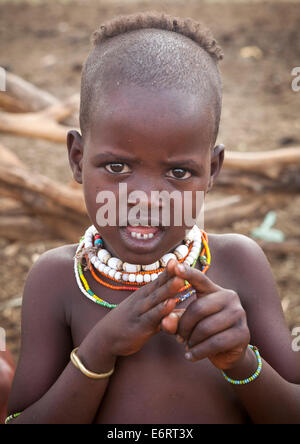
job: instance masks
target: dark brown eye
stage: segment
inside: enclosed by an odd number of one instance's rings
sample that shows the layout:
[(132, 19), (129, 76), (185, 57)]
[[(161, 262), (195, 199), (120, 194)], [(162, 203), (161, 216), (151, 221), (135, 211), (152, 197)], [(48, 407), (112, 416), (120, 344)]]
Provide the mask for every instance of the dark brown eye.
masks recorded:
[(105, 166), (105, 167), (110, 173), (119, 174), (117, 173), (122, 174), (130, 172), (130, 169), (128, 165), (124, 163), (110, 163)]
[(182, 168), (174, 168), (170, 170), (169, 171), (167, 175), (174, 178), (179, 179), (186, 179), (190, 177), (191, 177), (191, 172), (186, 169)]

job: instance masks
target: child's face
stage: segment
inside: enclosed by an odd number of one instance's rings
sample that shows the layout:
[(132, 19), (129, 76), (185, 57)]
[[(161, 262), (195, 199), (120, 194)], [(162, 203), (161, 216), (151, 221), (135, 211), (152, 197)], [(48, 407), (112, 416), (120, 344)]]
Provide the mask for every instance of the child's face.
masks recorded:
[[(99, 208), (99, 192), (111, 190), (116, 198), (117, 224), (124, 222), (118, 220), (119, 184), (126, 184), (128, 197), (132, 191), (142, 191), (147, 198), (144, 202), (138, 201), (145, 209), (149, 209), (149, 224), (151, 224), (151, 191), (172, 193), (176, 191), (177, 196), (184, 196), (185, 191), (191, 192), (194, 200), (198, 191), (202, 191), (204, 195), (210, 187), (221, 166), (221, 155), (213, 156), (212, 146), (214, 135), (214, 115), (212, 107), (209, 103), (177, 90), (150, 91), (145, 88), (132, 86), (117, 89), (102, 96), (93, 117), (84, 142), (82, 163), (82, 180), (87, 209), (91, 220), (103, 237), (109, 251), (124, 261), (131, 263), (149, 264), (154, 262), (181, 242), (188, 227), (183, 223), (179, 226), (174, 226), (174, 215), (171, 214), (170, 226), (141, 228), (110, 226), (102, 227), (97, 224), (97, 212)], [(133, 203), (127, 203), (128, 213), (133, 206)], [(132, 231), (142, 234), (132, 237)], [(147, 239), (143, 239), (143, 234), (150, 234)], [(160, 223), (162, 209), (160, 204)]]

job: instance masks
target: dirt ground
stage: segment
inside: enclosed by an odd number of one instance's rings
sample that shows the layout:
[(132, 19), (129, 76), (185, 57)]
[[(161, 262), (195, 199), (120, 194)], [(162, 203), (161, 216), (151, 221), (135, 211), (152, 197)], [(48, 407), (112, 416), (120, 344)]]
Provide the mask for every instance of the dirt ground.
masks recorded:
[[(89, 51), (91, 33), (105, 20), (119, 14), (152, 9), (182, 16), (189, 16), (202, 21), (210, 27), (224, 50), (225, 57), (221, 64), (224, 86), (224, 105), (219, 140), (232, 150), (255, 151), (300, 145), (300, 121), (299, 116), (300, 94), (293, 91), (291, 87), (293, 67), (300, 66), (300, 3), (278, 2), (204, 2), (199, 0), (171, 1), (116, 1), (77, 0), (77, 1), (6, 2), (0, 1), (0, 65), (61, 98), (66, 98), (79, 91), (81, 66)], [(32, 264), (44, 251), (62, 244), (61, 240), (43, 240), (34, 243), (22, 242), (9, 242), (5, 239), (0, 239), (0, 326), (6, 330), (7, 344), (17, 360), (20, 348), (20, 305), (25, 279)], [(1, 134), (0, 142), (15, 152), (33, 171), (41, 173), (62, 182), (69, 182), (70, 176), (65, 146), (47, 142)], [(300, 279), (299, 254), (283, 254), (273, 253), (268, 255), (278, 286), (286, 319), (290, 329), (300, 325), (300, 300), (299, 289)], [(287, 197), (285, 206), (276, 209), (277, 217), (276, 228), (282, 230), (287, 239), (300, 239), (300, 195)], [(250, 219), (237, 221), (230, 226), (224, 226), (220, 232), (239, 232), (249, 236), (252, 229), (263, 221), (254, 214)], [(251, 57), (245, 57), (245, 47), (256, 47)]]

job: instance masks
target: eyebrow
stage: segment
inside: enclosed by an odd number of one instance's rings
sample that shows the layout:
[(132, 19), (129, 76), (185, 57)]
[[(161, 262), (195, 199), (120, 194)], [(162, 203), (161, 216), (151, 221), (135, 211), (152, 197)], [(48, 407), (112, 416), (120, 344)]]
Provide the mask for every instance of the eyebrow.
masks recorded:
[(92, 157), (92, 161), (95, 162), (111, 161), (115, 161), (116, 159), (123, 162), (127, 162), (136, 163), (137, 165), (141, 161), (132, 156), (125, 156), (117, 153), (113, 153), (110, 151), (105, 151), (99, 153)]

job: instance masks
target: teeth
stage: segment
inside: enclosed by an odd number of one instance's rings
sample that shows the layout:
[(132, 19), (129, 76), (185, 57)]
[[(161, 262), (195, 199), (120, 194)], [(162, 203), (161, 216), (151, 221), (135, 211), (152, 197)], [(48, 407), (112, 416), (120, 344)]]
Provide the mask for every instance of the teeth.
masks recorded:
[(147, 234), (143, 234), (139, 232), (131, 232), (131, 236), (134, 238), (141, 239), (145, 240), (150, 239), (154, 237), (154, 234), (152, 233)]

